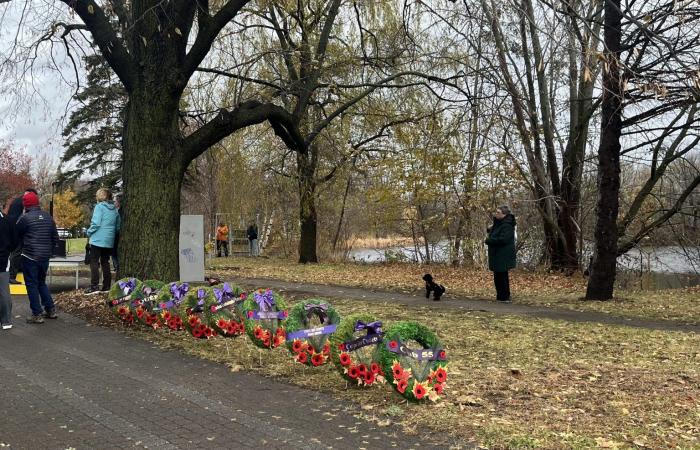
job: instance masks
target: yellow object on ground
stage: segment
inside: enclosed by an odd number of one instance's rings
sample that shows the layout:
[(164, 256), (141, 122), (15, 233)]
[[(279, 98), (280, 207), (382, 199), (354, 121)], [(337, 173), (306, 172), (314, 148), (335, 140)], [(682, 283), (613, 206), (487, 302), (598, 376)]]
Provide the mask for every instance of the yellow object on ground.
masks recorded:
[(22, 273), (19, 273), (16, 278), (16, 280), (23, 284), (10, 284), (10, 291), (11, 295), (27, 295), (27, 292), (26, 287), (24, 283), (24, 278)]

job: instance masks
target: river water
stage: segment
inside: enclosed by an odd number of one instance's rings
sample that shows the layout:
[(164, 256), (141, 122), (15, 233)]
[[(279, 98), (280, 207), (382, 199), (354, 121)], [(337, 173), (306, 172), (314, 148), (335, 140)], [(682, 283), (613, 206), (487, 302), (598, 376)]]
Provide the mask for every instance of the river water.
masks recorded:
[[(700, 284), (700, 247), (658, 246), (660, 247), (642, 247), (633, 249), (626, 254), (618, 258), (618, 284), (624, 287), (638, 287), (646, 289), (675, 288), (689, 286), (694, 286)], [(368, 248), (352, 250), (348, 256), (349, 260), (368, 263), (378, 263), (390, 260), (396, 260), (416, 263), (422, 260), (413, 247), (392, 247), (384, 249), (376, 249)], [(431, 260), (437, 263), (449, 263), (448, 241), (441, 241), (431, 247)], [(528, 266), (527, 255), (524, 251), (519, 257), (519, 262)]]

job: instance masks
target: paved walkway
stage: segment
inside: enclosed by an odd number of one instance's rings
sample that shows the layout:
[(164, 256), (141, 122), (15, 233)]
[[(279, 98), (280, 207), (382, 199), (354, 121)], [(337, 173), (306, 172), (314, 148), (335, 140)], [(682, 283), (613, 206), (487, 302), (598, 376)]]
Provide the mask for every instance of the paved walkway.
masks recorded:
[(29, 309), (26, 298), (14, 297), (16, 324), (12, 330), (0, 332), (0, 446), (12, 449), (96, 449), (149, 448), (165, 449), (240, 448), (306, 448), (311, 449), (344, 448), (445, 448), (457, 444), (446, 437), (432, 434), (421, 437), (404, 435), (399, 428), (383, 427), (354, 417), (353, 413), (328, 395), (243, 372), (232, 373), (224, 366), (155, 347), (142, 340), (130, 338), (116, 331), (92, 326), (67, 314), (41, 325), (28, 325), (23, 320)]
[(486, 312), (497, 314), (510, 314), (569, 321), (574, 322), (589, 322), (636, 327), (649, 329), (691, 332), (700, 333), (700, 326), (683, 324), (675, 321), (649, 320), (621, 317), (603, 313), (593, 312), (585, 312), (555, 308), (520, 305), (516, 303), (502, 304), (484, 299), (474, 299), (456, 298), (448, 294), (439, 302), (425, 299), (423, 291), (407, 294), (397, 292), (351, 287), (288, 282), (279, 280), (246, 278), (232, 278), (231, 281), (249, 289), (253, 288), (266, 287), (294, 296), (317, 296), (329, 298), (346, 298), (373, 301), (392, 302), (412, 306), (427, 306), (431, 308)]

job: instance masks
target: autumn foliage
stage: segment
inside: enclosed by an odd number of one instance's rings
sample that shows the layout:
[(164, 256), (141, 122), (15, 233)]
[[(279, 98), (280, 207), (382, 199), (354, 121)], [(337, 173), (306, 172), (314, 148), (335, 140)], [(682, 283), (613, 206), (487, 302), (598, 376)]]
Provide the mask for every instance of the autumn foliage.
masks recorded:
[(83, 212), (77, 202), (75, 193), (71, 190), (66, 190), (55, 195), (54, 200), (54, 219), (58, 227), (63, 228), (72, 228), (81, 224), (83, 220)]
[(9, 200), (23, 192), (28, 187), (32, 186), (34, 182), (31, 172), (32, 157), (20, 150), (16, 150), (9, 145), (0, 142), (0, 201), (6, 202), (9, 206)]

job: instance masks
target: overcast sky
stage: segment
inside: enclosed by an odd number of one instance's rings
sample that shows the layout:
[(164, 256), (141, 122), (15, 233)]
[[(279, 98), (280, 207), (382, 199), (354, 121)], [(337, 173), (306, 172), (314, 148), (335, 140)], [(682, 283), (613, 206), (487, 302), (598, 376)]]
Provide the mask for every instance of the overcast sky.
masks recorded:
[[(12, 76), (7, 76), (7, 72), (0, 72), (3, 76), (0, 82), (0, 140), (14, 143), (15, 147), (24, 149), (37, 158), (42, 153), (47, 153), (57, 160), (61, 156), (63, 139), (61, 133), (64, 122), (68, 114), (67, 110), (74, 88), (75, 75), (67, 60), (65, 52), (61, 46), (53, 45), (53, 51), (48, 44), (41, 47), (33, 70), (19, 77), (15, 71)], [(23, 1), (17, 1), (0, 5), (0, 65), (10, 54), (10, 50), (16, 33)], [(29, 42), (32, 38), (33, 31), (28, 27), (20, 32), (20, 39)], [(60, 11), (43, 9), (43, 13), (55, 18)], [(54, 70), (57, 64), (62, 71)], [(33, 12), (29, 7), (30, 18)]]

